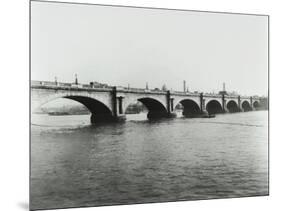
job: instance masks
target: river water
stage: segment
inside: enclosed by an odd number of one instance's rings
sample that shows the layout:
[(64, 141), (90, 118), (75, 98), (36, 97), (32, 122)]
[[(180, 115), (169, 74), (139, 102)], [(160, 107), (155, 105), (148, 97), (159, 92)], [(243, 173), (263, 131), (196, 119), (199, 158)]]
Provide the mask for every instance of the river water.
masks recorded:
[(155, 121), (147, 121), (144, 114), (136, 115), (128, 115), (126, 123), (95, 125), (91, 125), (89, 115), (58, 116), (38, 115), (32, 115), (31, 136), (31, 209), (44, 209), (68, 207), (91, 206), (171, 201), (268, 195), (268, 150), (267, 111), (255, 111), (251, 112), (218, 115), (212, 119), (200, 118), (192, 119), (180, 118)]

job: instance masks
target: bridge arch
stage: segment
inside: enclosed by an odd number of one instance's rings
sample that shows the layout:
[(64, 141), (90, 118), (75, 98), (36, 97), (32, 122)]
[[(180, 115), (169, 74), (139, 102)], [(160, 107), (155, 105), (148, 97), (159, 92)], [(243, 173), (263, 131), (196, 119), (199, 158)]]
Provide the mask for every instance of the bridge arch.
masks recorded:
[(223, 113), (223, 109), (221, 103), (217, 100), (211, 100), (207, 103), (206, 107), (206, 111), (207, 110), (209, 114)]
[(201, 112), (200, 107), (194, 100), (190, 99), (184, 99), (179, 102), (183, 107), (183, 115), (186, 117), (194, 117), (200, 114)]
[(145, 97), (144, 98), (140, 98), (137, 100), (144, 104), (147, 109), (148, 109), (148, 113), (147, 115), (148, 119), (159, 118), (163, 117), (167, 117), (168, 113), (166, 107), (159, 101), (153, 98)]
[[(94, 96), (88, 95), (84, 93), (83, 94), (77, 93), (55, 93), (43, 92), (45, 93), (41, 93), (42, 97), (34, 97), (34, 102), (32, 106), (32, 112), (41, 107), (47, 103), (51, 102), (57, 99), (64, 99), (62, 98), (73, 100), (85, 106), (91, 113), (91, 121), (92, 123), (97, 122), (101, 122), (112, 121), (113, 119), (113, 113), (111, 109), (107, 104), (108, 104), (106, 98), (102, 99), (103, 98), (99, 99), (94, 98)], [(35, 99), (40, 98), (40, 101)]]
[(253, 109), (254, 107), (256, 111), (257, 110), (260, 108), (260, 104), (259, 101), (254, 101), (253, 104)]
[(105, 122), (112, 121), (113, 119), (113, 115), (110, 109), (103, 103), (93, 98), (81, 96), (66, 96), (62, 98), (65, 98), (70, 99), (78, 102), (84, 105), (91, 113), (91, 121), (92, 123), (97, 122)]
[(125, 97), (124, 107), (125, 109), (125, 114), (129, 106), (138, 102), (141, 102), (146, 108), (148, 112), (147, 114), (147, 118), (150, 119), (155, 119), (159, 118), (166, 117), (168, 116), (168, 112), (165, 105), (162, 101), (163, 101), (161, 98), (157, 99), (151, 97), (145, 96), (141, 96), (135, 95), (137, 96), (130, 95), (132, 96), (127, 95), (127, 97)]
[(251, 105), (250, 104), (247, 100), (244, 100), (241, 105), (243, 110), (243, 111), (248, 112), (246, 111), (251, 111), (252, 109)]
[(233, 100), (229, 100), (231, 101), (228, 101), (226, 106), (229, 112), (232, 113), (239, 112), (239, 107), (237, 103)]

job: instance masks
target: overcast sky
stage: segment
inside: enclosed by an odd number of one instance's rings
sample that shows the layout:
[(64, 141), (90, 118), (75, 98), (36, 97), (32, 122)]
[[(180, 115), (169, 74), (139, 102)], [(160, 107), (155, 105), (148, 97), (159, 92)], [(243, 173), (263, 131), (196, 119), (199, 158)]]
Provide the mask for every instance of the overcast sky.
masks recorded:
[(31, 80), (47, 80), (54, 81), (55, 76), (62, 82), (73, 82), (76, 72), (80, 83), (95, 81), (116, 85), (144, 88), (147, 81), (150, 88), (161, 87), (164, 83), (170, 89), (182, 91), (184, 79), (191, 91), (216, 92), (222, 89), (222, 83), (226, 82), (226, 90), (235, 91), (243, 95), (266, 95), (267, 91), (267, 16), (258, 16), (179, 11), (117, 7), (39, 2), (32, 2), (31, 29)]

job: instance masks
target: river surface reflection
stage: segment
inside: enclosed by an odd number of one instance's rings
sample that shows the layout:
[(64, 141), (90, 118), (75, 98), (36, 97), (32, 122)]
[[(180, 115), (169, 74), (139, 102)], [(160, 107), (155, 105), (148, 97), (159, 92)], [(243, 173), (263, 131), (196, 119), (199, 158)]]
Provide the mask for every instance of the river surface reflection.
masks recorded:
[(68, 207), (91, 206), (184, 200), (192, 200), (216, 198), (268, 195), (268, 153), (267, 110), (241, 113), (218, 115), (214, 118), (208, 119), (197, 118), (193, 119), (180, 118), (149, 122), (145, 119), (145, 115), (128, 115), (126, 123), (95, 125), (90, 125), (90, 117), (86, 115), (62, 116), (32, 115), (31, 136), (31, 209), (43, 209)]

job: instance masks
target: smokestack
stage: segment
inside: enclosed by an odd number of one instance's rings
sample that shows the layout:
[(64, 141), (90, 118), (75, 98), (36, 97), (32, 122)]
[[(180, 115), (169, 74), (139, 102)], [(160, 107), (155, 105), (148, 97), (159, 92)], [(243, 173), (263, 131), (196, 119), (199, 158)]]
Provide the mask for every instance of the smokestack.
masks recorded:
[(184, 79), (183, 84), (183, 92), (186, 92), (186, 81)]
[(226, 91), (225, 86), (225, 81), (223, 84), (223, 91), (225, 92)]
[(77, 73), (76, 75), (75, 73), (75, 83), (77, 86), (78, 82)]

